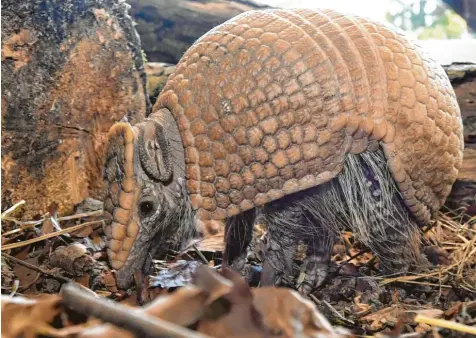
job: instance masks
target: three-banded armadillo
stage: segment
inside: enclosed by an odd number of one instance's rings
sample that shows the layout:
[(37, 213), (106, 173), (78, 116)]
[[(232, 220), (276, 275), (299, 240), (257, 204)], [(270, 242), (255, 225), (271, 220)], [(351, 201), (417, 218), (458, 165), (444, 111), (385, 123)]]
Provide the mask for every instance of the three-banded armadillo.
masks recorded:
[(418, 225), (427, 223), (444, 202), (455, 180), (462, 161), (463, 144), (460, 111), (448, 78), (440, 66), (402, 34), (382, 24), (328, 10), (255, 10), (242, 14), (209, 31), (185, 53), (167, 83), (148, 119), (132, 127), (125, 122), (112, 126), (105, 175), (108, 252), (112, 266), (117, 270), (119, 286), (128, 286), (134, 269), (143, 269), (149, 253), (182, 243), (193, 234), (197, 223), (210, 228), (226, 223), (225, 261), (239, 268), (250, 240), (257, 208), (264, 214), (269, 233), (262, 280), (267, 284), (275, 282), (281, 272), (287, 273), (298, 241), (308, 244), (305, 282), (309, 285), (323, 282), (333, 241), (340, 228), (350, 227), (376, 252), (385, 268), (400, 270), (419, 257)]

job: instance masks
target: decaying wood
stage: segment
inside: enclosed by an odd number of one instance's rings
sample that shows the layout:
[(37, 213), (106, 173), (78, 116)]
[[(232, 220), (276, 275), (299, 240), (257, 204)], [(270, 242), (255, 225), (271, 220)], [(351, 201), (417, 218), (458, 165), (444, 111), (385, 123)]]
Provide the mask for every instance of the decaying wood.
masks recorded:
[(51, 0), (47, 1), (37, 0), (26, 1), (2, 0), (2, 208), (7, 207), (22, 199), (27, 200), (26, 217), (42, 214), (53, 201), (59, 204), (59, 213), (70, 213), (75, 205), (88, 196), (100, 196), (102, 189), (102, 172), (104, 140), (110, 125), (126, 116), (133, 122), (144, 117), (149, 105), (145, 90), (145, 76), (139, 38), (127, 13), (128, 6), (118, 0)]
[(446, 203), (452, 208), (476, 206), (476, 64), (466, 63), (459, 64), (455, 63), (444, 67), (450, 79), (456, 94), (461, 111), (463, 122), (465, 147), (463, 165), (459, 173), (458, 178)]
[(187, 49), (201, 36), (214, 27), (243, 12), (268, 7), (248, 0), (149, 0), (129, 0), (131, 7), (131, 14), (137, 23), (136, 28), (141, 37), (143, 48), (149, 61), (176, 63)]

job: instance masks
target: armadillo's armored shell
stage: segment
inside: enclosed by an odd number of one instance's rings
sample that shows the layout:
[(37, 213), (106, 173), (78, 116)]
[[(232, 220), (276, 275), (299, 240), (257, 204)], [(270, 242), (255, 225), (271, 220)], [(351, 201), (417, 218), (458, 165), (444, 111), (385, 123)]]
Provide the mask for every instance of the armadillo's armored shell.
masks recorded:
[(420, 222), (425, 223), (446, 199), (462, 161), (463, 140), (460, 113), (454, 93), (444, 70), (404, 36), (383, 25), (360, 18), (347, 16), (328, 10), (320, 11), (304, 10), (269, 10), (244, 13), (210, 31), (193, 45), (182, 58), (154, 108), (166, 107), (172, 111), (181, 131), (186, 156), (188, 188), (193, 204), (202, 220), (220, 220), (287, 195), (322, 183), (339, 175), (347, 152), (360, 153), (380, 142), (385, 152), (389, 167), (407, 205)]

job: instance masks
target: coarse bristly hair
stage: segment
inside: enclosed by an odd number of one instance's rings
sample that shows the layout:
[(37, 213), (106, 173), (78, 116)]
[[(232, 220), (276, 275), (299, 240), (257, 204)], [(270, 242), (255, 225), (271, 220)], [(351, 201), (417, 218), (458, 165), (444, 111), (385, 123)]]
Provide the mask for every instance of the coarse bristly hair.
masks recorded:
[(271, 204), (271, 208), (264, 208), (269, 231), (279, 232), (280, 242), (286, 237), (294, 242), (298, 240), (315, 247), (313, 251), (320, 255), (329, 255), (336, 238), (343, 229), (351, 229), (360, 239), (367, 246), (380, 258), (383, 271), (394, 272), (406, 270), (409, 264), (418, 262), (420, 258), (420, 242), (419, 227), (404, 204), (399, 191), (388, 168), (383, 151), (379, 148), (375, 151), (358, 154), (348, 154), (342, 171), (338, 176), (326, 183), (314, 188), (285, 197)]
[(177, 220), (178, 228), (176, 234), (173, 238), (173, 242), (174, 242), (177, 249), (182, 250), (186, 248), (189, 245), (190, 241), (198, 236), (198, 230), (196, 224), (196, 212), (193, 208), (185, 184), (181, 184), (181, 194), (183, 197), (179, 206), (175, 212), (173, 218)]

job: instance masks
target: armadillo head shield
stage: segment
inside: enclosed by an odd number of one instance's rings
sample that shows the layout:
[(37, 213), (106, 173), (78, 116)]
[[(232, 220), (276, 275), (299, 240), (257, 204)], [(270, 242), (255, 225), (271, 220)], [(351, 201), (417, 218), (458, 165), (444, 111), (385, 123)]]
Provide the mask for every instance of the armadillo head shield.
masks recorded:
[(170, 138), (164, 128), (164, 118), (158, 112), (143, 122), (132, 127), (129, 123), (117, 123), (110, 128), (104, 179), (105, 185), (105, 194), (104, 211), (106, 222), (104, 230), (108, 241), (108, 256), (112, 267), (116, 270), (117, 284), (121, 289), (129, 286), (136, 271), (148, 272), (151, 267), (151, 259), (154, 254), (179, 245), (178, 240), (190, 237), (184, 234), (185, 228), (179, 226), (180, 214), (188, 209), (183, 205), (186, 201), (182, 196), (182, 189), (179, 183), (182, 176), (180, 165), (173, 165), (180, 161), (180, 145), (176, 149), (170, 145)]

